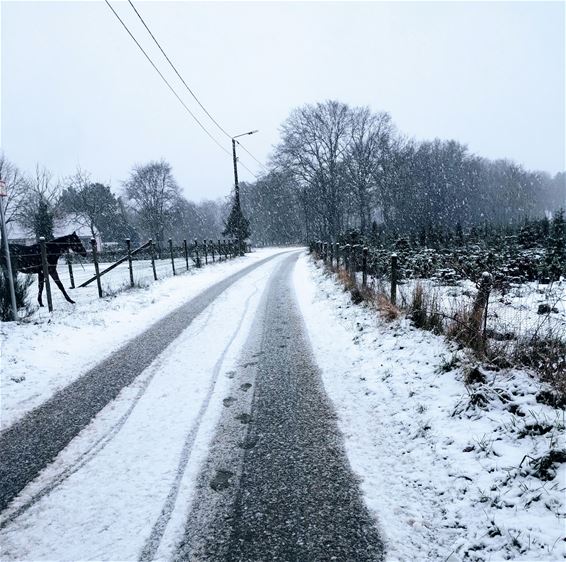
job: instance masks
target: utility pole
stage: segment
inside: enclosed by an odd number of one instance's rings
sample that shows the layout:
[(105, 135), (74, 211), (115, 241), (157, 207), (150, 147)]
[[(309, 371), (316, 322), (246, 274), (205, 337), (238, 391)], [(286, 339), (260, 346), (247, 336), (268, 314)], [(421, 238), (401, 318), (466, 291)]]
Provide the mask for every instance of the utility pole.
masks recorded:
[(232, 138), (233, 160), (234, 173), (235, 191), (235, 204), (240, 208), (240, 200), (239, 185), (237, 167), (236, 144), (235, 138)]
[(244, 245), (244, 241), (249, 235), (249, 223), (244, 217), (241, 209), (240, 194), (237, 167), (236, 142), (236, 138), (247, 135), (251, 135), (259, 131), (255, 130), (232, 137), (233, 166), (234, 172), (234, 202), (224, 230), (224, 235), (230, 235), (236, 238), (237, 242), (239, 255), (244, 255), (243, 249)]
[(17, 322), (18, 318), (17, 307), (12, 269), (10, 253), (5, 223), (4, 208), (4, 203), (3, 199), (7, 196), (5, 181), (0, 180), (0, 216), (1, 234), (4, 244), (7, 273), (7, 281), (9, 286), (12, 309), (13, 320)]

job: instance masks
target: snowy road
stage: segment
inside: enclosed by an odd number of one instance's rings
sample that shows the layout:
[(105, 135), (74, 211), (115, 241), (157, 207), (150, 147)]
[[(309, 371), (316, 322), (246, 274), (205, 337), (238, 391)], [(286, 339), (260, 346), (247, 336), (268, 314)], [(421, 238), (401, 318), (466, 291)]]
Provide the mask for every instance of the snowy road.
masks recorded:
[[(220, 561), (307, 561), (334, 560), (363, 562), (382, 560), (383, 546), (374, 521), (366, 509), (345, 454), (334, 411), (325, 393), (317, 366), (312, 355), (292, 284), (292, 275), (298, 255), (288, 256), (275, 273), (266, 292), (244, 352), (234, 375), (236, 383), (226, 403), (226, 409), (209, 458), (200, 480), (197, 497), (181, 552), (181, 559)], [(211, 492), (211, 486), (221, 488), (221, 495)]]
[(9, 501), (77, 435), (104, 406), (114, 399), (123, 388), (131, 383), (173, 340), (179, 336), (196, 317), (232, 284), (263, 263), (254, 264), (216, 284), (185, 305), (175, 310), (54, 396), (21, 420), (0, 434), (0, 447), (3, 459), (0, 469), (0, 480), (3, 484), (0, 494), (0, 509), (5, 508)]
[[(213, 560), (322, 560), (336, 554), (336, 559), (381, 560), (382, 545), (372, 520), (364, 506), (347, 461), (332, 410), (325, 395), (306, 338), (289, 279), (299, 252), (266, 259), (219, 283), (168, 316), (38, 410), (2, 434), (4, 505), (21, 491), (0, 516), (2, 560), (89, 560), (188, 559), (192, 549), (205, 548)], [(201, 527), (208, 520), (226, 541), (212, 541)]]

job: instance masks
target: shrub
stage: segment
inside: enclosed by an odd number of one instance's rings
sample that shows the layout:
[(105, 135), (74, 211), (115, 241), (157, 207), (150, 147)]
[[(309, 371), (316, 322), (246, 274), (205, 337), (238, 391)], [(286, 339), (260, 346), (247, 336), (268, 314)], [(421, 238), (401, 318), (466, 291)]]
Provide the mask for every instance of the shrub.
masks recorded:
[(551, 384), (558, 393), (557, 402), (562, 404), (566, 399), (566, 343), (563, 338), (558, 334), (550, 334), (545, 337), (539, 336), (529, 339), (524, 339), (518, 342), (514, 350), (513, 357), (514, 362), (518, 364), (532, 369), (537, 372), (542, 380)]
[[(28, 298), (29, 288), (32, 283), (32, 276), (19, 276), (17, 273), (14, 277), (14, 284), (16, 303), (18, 310), (25, 309), (26, 315), (29, 311), (29, 305)], [(4, 272), (0, 272), (0, 321), (9, 321), (13, 320), (10, 290), (7, 276)]]

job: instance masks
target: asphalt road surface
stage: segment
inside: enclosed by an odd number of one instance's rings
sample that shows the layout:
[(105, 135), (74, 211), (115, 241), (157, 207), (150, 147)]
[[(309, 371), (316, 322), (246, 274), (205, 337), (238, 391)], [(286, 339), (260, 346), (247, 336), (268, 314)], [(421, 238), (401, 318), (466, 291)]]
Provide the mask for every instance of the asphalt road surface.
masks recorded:
[(269, 561), (310, 562), (327, 560), (346, 561), (378, 561), (383, 559), (383, 545), (374, 520), (363, 503), (357, 481), (350, 468), (332, 406), (324, 391), (320, 375), (312, 354), (292, 285), (291, 276), (298, 254), (293, 254), (284, 260), (272, 276), (238, 371), (234, 373), (233, 393), (224, 399), (225, 411), (199, 481), (197, 496), (187, 526), (184, 541), (177, 553), (177, 559), (196, 561)]
[(37, 476), (78, 433), (126, 386), (132, 383), (175, 338), (224, 291), (244, 276), (276, 256), (272, 256), (245, 268), (214, 285), (165, 317), (64, 389), (9, 428), (0, 433), (0, 511), (4, 510), (22, 489)]
[[(222, 412), (190, 502), (188, 519), (179, 518), (169, 554), (181, 532), (183, 538), (169, 558), (192, 561), (314, 562), (330, 560), (360, 562), (383, 560), (383, 545), (376, 523), (363, 502), (358, 482), (349, 465), (333, 407), (325, 393), (294, 293), (292, 274), (299, 251), (264, 259), (221, 281), (162, 319), (10, 428), (0, 433), (1, 465), (0, 512), (13, 500), (123, 388), (129, 385), (203, 312), (216, 320), (205, 321), (199, 349), (215, 350), (209, 339), (229, 328), (235, 330), (224, 352), (210, 353), (207, 357), (212, 369), (208, 391), (196, 421), (186, 430), (180, 422), (186, 398), (173, 396), (174, 403), (155, 412), (156, 396), (163, 396), (159, 386), (141, 385), (139, 395), (109, 435), (115, 452), (103, 442), (95, 444), (82, 461), (68, 467), (59, 477), (5, 518), (0, 528), (18, 535), (25, 552), (35, 553), (24, 546), (44, 538), (55, 521), (49, 517), (71, 497), (70, 517), (61, 528), (69, 542), (86, 560), (106, 540), (105, 558), (119, 547), (111, 537), (128, 538), (124, 536), (130, 518), (142, 531), (129, 555), (145, 561), (164, 557), (159, 554), (198, 431), (210, 399)], [(138, 458), (148, 459), (145, 448), (160, 455), (164, 427), (172, 440), (165, 455), (174, 460), (177, 446), (183, 444), (174, 480), (157, 521), (127, 511), (126, 502), (139, 502), (144, 496), (155, 502), (155, 479), (171, 478), (169, 464), (150, 474), (138, 491), (117, 500), (104, 496), (104, 483), (110, 473), (116, 480), (140, 469)], [(218, 393), (215, 389), (224, 354), (239, 331), (254, 293), (262, 300), (242, 335), (245, 346), (233, 360), (239, 367), (222, 375), (229, 384), (220, 384)], [(92, 460), (104, 468), (99, 488), (97, 472), (64, 490), (56, 487)], [(93, 492), (101, 490), (100, 504), (87, 511), (77, 498)], [(272, 275), (246, 275), (275, 257)], [(64, 539), (55, 535), (53, 544), (40, 557), (57, 547), (61, 556), (68, 554)], [(137, 433), (144, 426), (144, 439), (131, 452), (131, 436)], [(36, 505), (36, 524), (18, 518)], [(244, 313), (230, 316), (236, 301)], [(181, 408), (174, 416), (175, 432), (167, 414)], [(52, 511), (41, 510), (52, 501)], [(112, 526), (112, 533), (98, 536)], [(108, 503), (108, 519), (102, 517)], [(189, 377), (184, 384), (194, 384)]]

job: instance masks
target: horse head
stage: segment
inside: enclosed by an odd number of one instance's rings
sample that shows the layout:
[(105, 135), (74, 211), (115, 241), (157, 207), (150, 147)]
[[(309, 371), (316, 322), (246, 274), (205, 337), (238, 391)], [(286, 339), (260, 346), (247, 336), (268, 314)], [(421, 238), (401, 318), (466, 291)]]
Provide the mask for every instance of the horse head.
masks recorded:
[(87, 257), (87, 252), (76, 232), (74, 232), (70, 235), (69, 240), (70, 243), (69, 247), (72, 251), (82, 256), (83, 257)]

